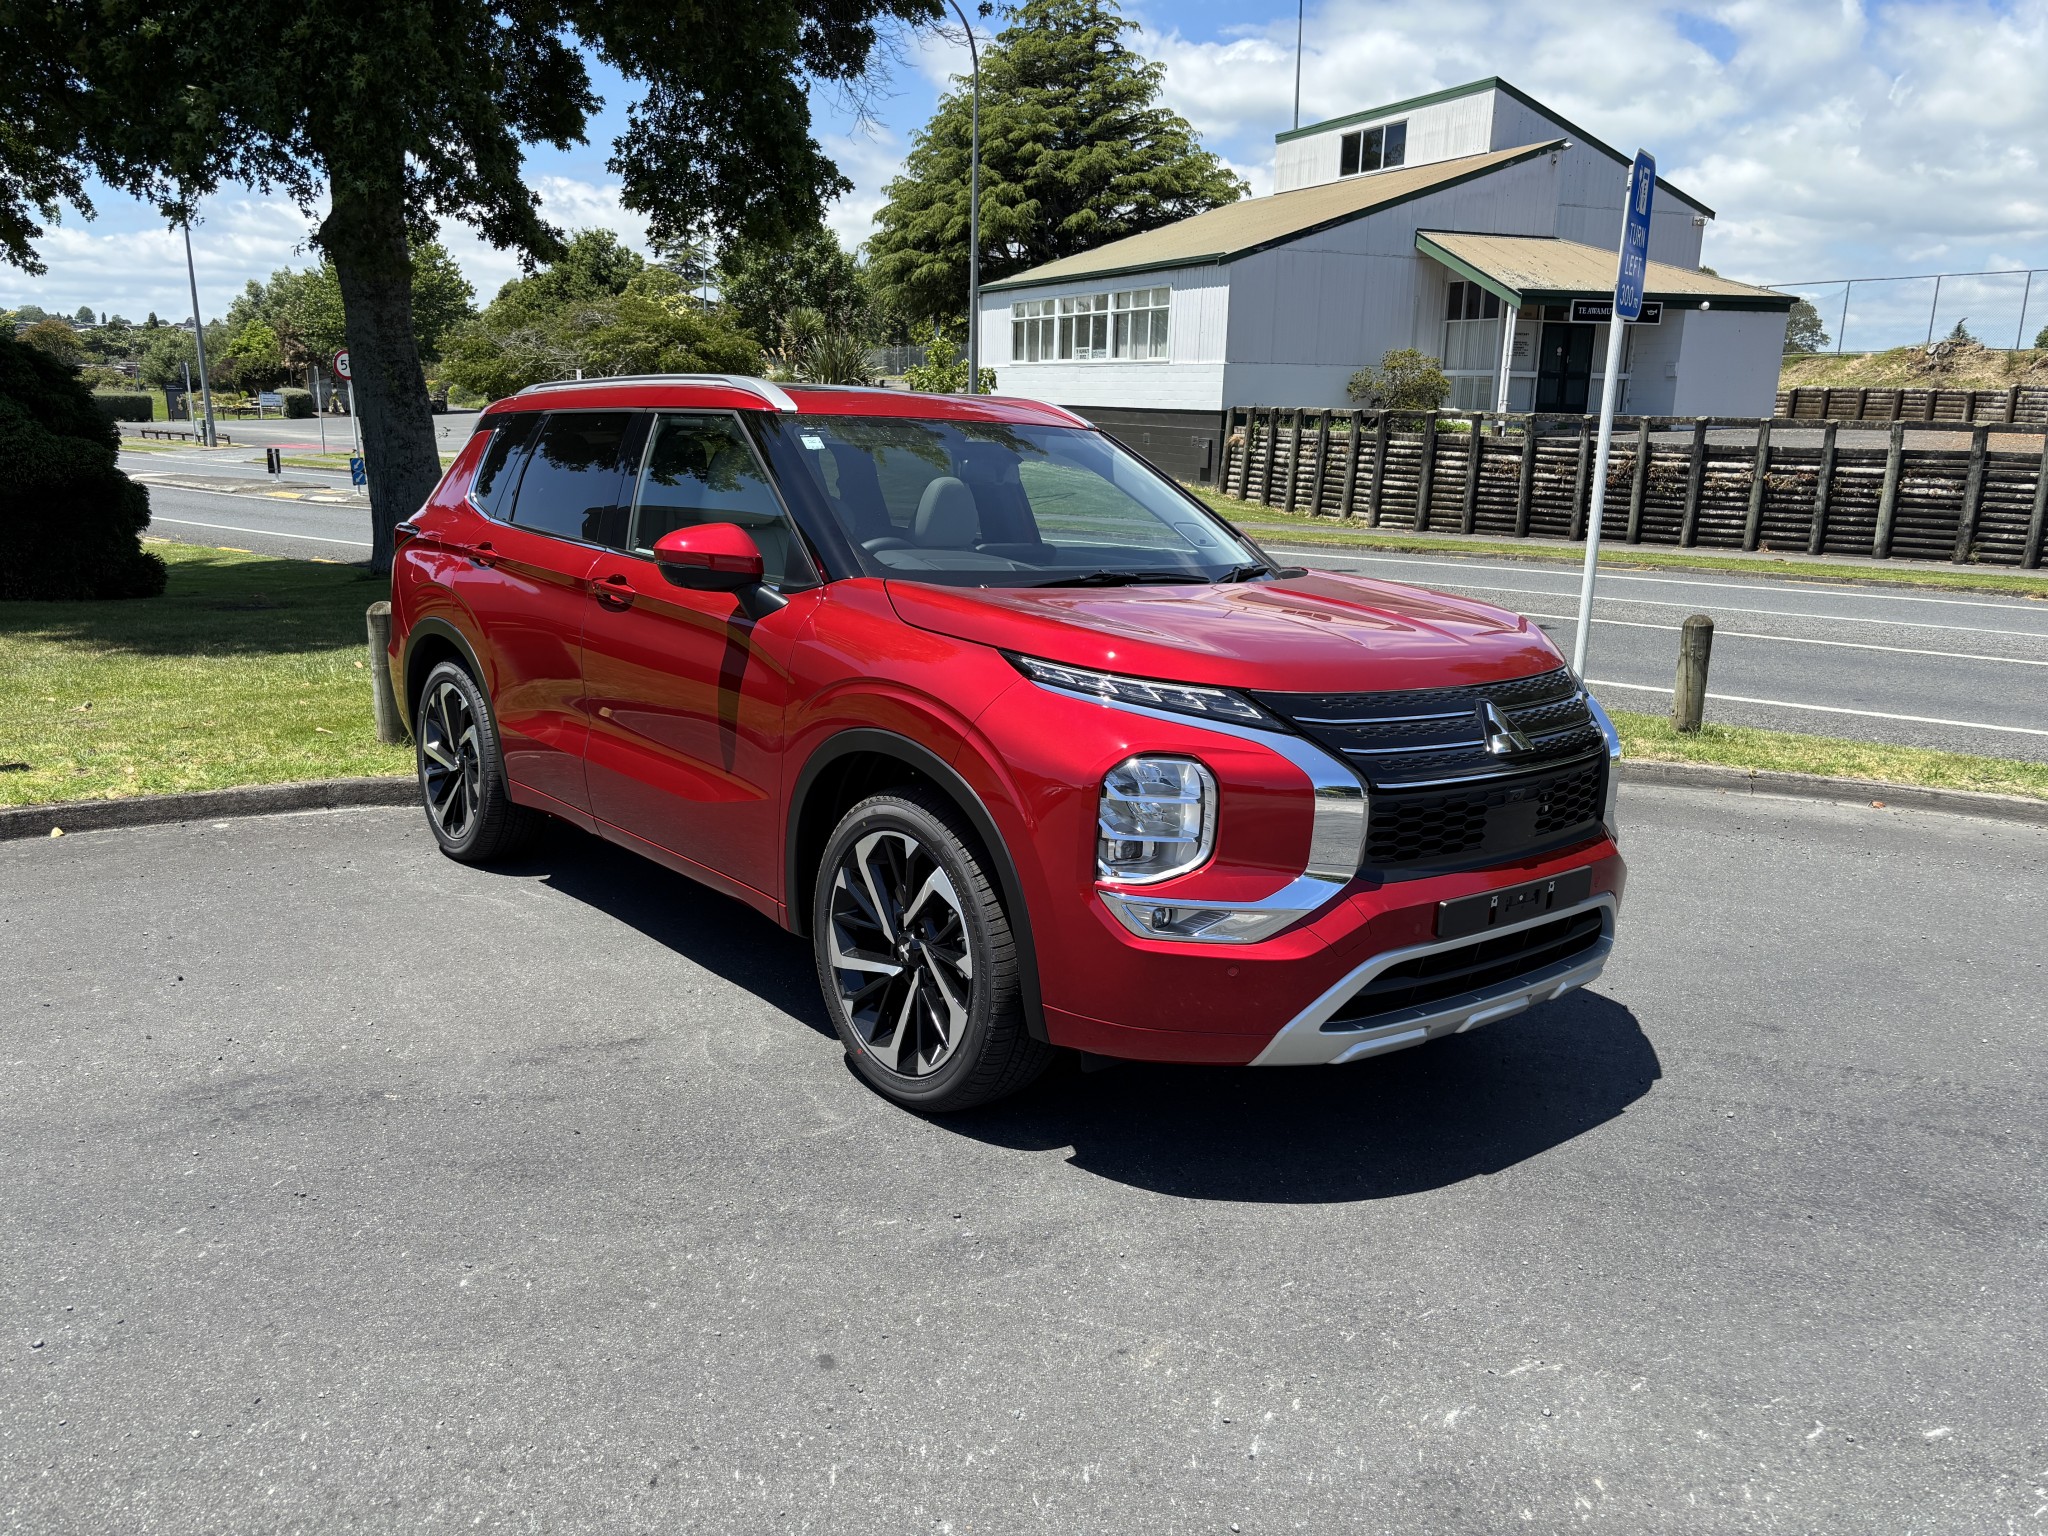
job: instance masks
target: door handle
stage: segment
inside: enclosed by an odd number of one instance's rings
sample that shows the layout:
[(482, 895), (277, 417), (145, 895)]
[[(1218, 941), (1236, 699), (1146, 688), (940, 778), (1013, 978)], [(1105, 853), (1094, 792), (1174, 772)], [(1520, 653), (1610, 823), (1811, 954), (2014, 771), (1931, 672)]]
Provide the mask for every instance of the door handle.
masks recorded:
[(600, 604), (614, 611), (623, 611), (631, 606), (636, 595), (631, 589), (630, 578), (624, 574), (614, 573), (592, 582), (592, 594)]
[(495, 568), (498, 558), (490, 541), (483, 541), (478, 544), (462, 551), (474, 566), (484, 568)]

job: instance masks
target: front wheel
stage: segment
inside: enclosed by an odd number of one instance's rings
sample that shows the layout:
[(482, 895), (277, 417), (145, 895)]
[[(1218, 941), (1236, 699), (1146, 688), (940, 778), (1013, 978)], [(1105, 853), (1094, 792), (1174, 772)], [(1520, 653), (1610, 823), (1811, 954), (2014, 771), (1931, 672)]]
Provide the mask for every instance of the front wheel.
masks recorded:
[(1025, 1022), (1015, 942), (1006, 912), (953, 805), (918, 787), (863, 800), (843, 817), (821, 860), (813, 903), (812, 930), (818, 971), (828, 1010), (855, 1067), (869, 1084), (903, 1106), (934, 1114), (967, 1108), (1016, 1092), (1037, 1077), (1052, 1058), (1050, 1048), (1031, 1037)]

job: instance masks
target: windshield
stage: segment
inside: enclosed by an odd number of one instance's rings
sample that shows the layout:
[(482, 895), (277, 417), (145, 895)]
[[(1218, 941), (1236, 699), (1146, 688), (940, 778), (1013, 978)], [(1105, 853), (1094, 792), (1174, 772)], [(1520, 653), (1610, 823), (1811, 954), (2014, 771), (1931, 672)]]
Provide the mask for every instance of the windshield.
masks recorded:
[(1242, 580), (1269, 572), (1256, 552), (1150, 468), (1099, 433), (1088, 429), (866, 417), (805, 416), (787, 426), (814, 490), (840, 524), (869, 575), (953, 585), (1012, 587)]

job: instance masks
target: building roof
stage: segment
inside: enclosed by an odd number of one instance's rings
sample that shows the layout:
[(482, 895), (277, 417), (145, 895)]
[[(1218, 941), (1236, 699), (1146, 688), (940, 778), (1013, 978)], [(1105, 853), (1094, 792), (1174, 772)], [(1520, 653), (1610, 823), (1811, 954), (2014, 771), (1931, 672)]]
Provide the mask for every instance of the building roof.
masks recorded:
[[(1500, 91), (1549, 119), (1581, 142), (1624, 165), (1633, 165), (1633, 159), (1558, 115), (1553, 109), (1500, 77), (1494, 76), (1352, 113), (1279, 133), (1274, 137), (1277, 144), (1488, 91)], [(1712, 209), (1659, 176), (1657, 186), (1710, 217), (1715, 216)]]
[(1229, 262), (1276, 245), (1461, 183), (1551, 151), (1563, 141), (1553, 141), (1518, 148), (1395, 169), (1236, 202), (984, 285), (985, 293), (1076, 279)]
[[(1611, 298), (1615, 287), (1617, 252), (1557, 238), (1422, 230), (1416, 234), (1416, 249), (1514, 306), (1579, 298)], [(1789, 310), (1795, 297), (1698, 271), (1651, 260), (1647, 265), (1645, 296), (1676, 308), (1698, 308), (1703, 301), (1725, 309)]]

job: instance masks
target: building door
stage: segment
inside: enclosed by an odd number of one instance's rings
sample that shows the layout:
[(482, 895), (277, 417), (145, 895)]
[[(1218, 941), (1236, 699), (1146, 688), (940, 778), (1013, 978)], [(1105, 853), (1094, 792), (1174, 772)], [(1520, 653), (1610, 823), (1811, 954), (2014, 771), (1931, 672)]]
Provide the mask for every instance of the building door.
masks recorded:
[(1536, 401), (1536, 411), (1583, 414), (1588, 407), (1594, 336), (1593, 325), (1547, 322), (1542, 326), (1542, 353), (1539, 365)]

